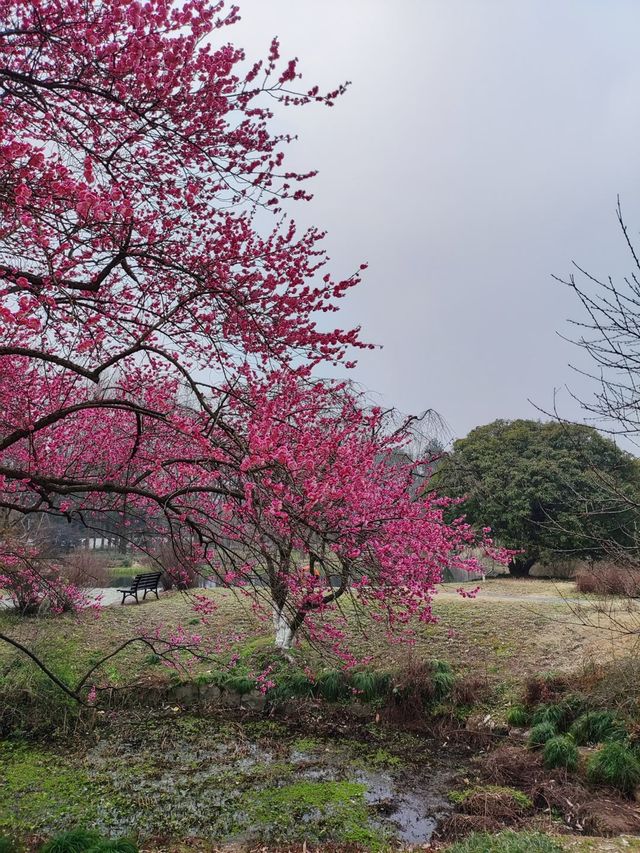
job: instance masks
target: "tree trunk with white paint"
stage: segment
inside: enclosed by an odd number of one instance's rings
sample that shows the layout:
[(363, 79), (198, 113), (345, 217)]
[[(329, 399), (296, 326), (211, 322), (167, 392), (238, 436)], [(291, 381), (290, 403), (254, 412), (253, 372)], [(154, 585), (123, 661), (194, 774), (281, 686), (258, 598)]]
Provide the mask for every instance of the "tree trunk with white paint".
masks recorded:
[(284, 608), (280, 609), (274, 606), (273, 615), (273, 621), (275, 632), (275, 644), (277, 648), (284, 650), (288, 650), (292, 647), (294, 636), (294, 631), (291, 626), (289, 616)]

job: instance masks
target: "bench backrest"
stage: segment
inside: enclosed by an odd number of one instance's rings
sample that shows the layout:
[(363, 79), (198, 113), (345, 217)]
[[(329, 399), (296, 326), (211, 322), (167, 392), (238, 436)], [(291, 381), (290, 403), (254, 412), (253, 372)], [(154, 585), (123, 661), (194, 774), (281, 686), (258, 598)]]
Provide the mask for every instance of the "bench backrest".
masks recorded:
[(148, 573), (140, 574), (135, 576), (131, 586), (132, 589), (151, 589), (156, 588), (163, 572), (155, 572), (153, 573)]

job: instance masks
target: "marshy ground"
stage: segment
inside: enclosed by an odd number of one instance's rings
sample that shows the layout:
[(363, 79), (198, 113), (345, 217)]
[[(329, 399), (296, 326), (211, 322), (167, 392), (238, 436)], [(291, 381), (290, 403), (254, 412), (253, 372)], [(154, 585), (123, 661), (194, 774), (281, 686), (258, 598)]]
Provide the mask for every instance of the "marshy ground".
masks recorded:
[(167, 843), (174, 839), (190, 837), (219, 842), (287, 842), (306, 839), (309, 844), (327, 840), (357, 843), (374, 850), (391, 841), (422, 845), (430, 839), (438, 820), (452, 809), (447, 796), (460, 765), (454, 756), (438, 757), (423, 739), (406, 734), (393, 737), (373, 727), (363, 727), (357, 736), (309, 737), (275, 721), (226, 721), (214, 716), (197, 717), (169, 709), (149, 715), (126, 714), (99, 726), (91, 738), (75, 748), (61, 750), (6, 741), (0, 751), (6, 781), (0, 788), (0, 829), (9, 832), (30, 832), (42, 836), (67, 828), (70, 822), (91, 826), (108, 835), (125, 834)]
[[(0, 830), (34, 838), (75, 825), (89, 825), (112, 835), (129, 834), (140, 839), (143, 850), (170, 853), (232, 849), (309, 849), (380, 849), (389, 843), (402, 849), (425, 849), (436, 826), (455, 808), (448, 792), (465, 784), (473, 752), (490, 749), (493, 743), (449, 739), (441, 720), (412, 729), (384, 721), (372, 706), (355, 715), (312, 702), (278, 717), (239, 708), (190, 707), (189, 701), (138, 700), (171, 684), (171, 673), (145, 650), (128, 649), (105, 666), (101, 682), (112, 686), (116, 701), (96, 713), (90, 730), (75, 731), (55, 692), (48, 689), (32, 665), (6, 647), (0, 650), (0, 693), (17, 705), (3, 710), (7, 736), (0, 744)], [(622, 638), (605, 623), (598, 629), (576, 615), (576, 606), (591, 612), (592, 623), (600, 618), (590, 600), (576, 595), (570, 583), (502, 580), (486, 581), (478, 599), (463, 599), (455, 591), (457, 585), (443, 587), (434, 607), (440, 624), (420, 628), (412, 649), (390, 643), (378, 625), (368, 625), (366, 639), (354, 631), (353, 646), (371, 656), (371, 667), (388, 670), (422, 658), (447, 660), (460, 677), (483, 682), (485, 687), (447, 717), (447, 725), (461, 727), (469, 715), (503, 721), (506, 708), (521, 694), (523, 681), (532, 674), (569, 673), (622, 655), (632, 649), (632, 638)], [(249, 670), (270, 642), (268, 630), (230, 590), (207, 590), (219, 605), (217, 616), (202, 625), (181, 593), (170, 593), (141, 605), (108, 607), (101, 616), (22, 619), (7, 611), (0, 612), (1, 629), (34, 649), (58, 675), (72, 680), (101, 653), (130, 636), (185, 625), (213, 635), (241, 634), (239, 666)], [(628, 837), (587, 839), (564, 834), (560, 839), (563, 849), (603, 851), (640, 850), (640, 841)], [(546, 833), (568, 832), (552, 813), (535, 817)], [(316, 650), (302, 646), (296, 653), (301, 663), (317, 668), (321, 663)], [(205, 678), (213, 663), (204, 661), (189, 672), (189, 679)], [(33, 714), (45, 715), (41, 732), (33, 724)], [(133, 703), (119, 700), (128, 694), (138, 698)], [(635, 619), (633, 607), (623, 618)]]

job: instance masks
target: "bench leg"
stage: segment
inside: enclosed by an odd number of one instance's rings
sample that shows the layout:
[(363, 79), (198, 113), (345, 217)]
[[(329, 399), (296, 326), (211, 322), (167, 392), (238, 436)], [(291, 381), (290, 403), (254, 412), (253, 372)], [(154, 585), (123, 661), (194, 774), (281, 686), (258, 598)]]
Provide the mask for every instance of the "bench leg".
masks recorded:
[(134, 594), (135, 595), (136, 603), (139, 604), (138, 594), (137, 590)]
[(146, 598), (146, 595), (148, 591), (146, 588), (143, 595), (143, 602)]
[(155, 593), (157, 599), (159, 600), (159, 596), (157, 588), (152, 591)]

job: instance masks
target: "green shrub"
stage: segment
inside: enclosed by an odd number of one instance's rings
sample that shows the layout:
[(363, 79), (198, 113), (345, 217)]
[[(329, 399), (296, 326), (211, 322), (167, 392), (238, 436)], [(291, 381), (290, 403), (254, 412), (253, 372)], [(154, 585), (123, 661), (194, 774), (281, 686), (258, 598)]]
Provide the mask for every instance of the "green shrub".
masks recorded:
[(536, 832), (515, 832), (511, 830), (506, 830), (494, 835), (487, 833), (474, 833), (467, 838), (452, 845), (449, 849), (449, 853), (560, 853), (564, 848), (551, 838)]
[(544, 745), (543, 759), (546, 767), (550, 769), (561, 767), (574, 772), (578, 765), (578, 751), (575, 743), (571, 737), (561, 735), (550, 738)]
[(0, 853), (20, 853), (21, 847), (15, 842), (11, 839), (6, 837), (0, 837)]
[(529, 713), (523, 706), (517, 705), (509, 708), (506, 714), (506, 721), (510, 726), (519, 727), (525, 727), (529, 722)]
[(101, 841), (100, 835), (93, 831), (81, 829), (76, 829), (59, 834), (43, 845), (40, 849), (40, 853), (84, 853), (96, 845)]
[(611, 740), (624, 740), (627, 735), (625, 728), (615, 716), (609, 711), (590, 711), (579, 717), (570, 728), (570, 732), (577, 744), (582, 745), (600, 743)]
[(626, 744), (611, 740), (595, 753), (590, 760), (588, 766), (588, 777), (593, 783), (604, 784), (616, 788), (629, 796), (640, 783), (640, 761), (636, 755)]
[(104, 840), (93, 846), (86, 853), (139, 853), (139, 849), (132, 841), (125, 839), (115, 839), (113, 840)]
[(385, 673), (375, 672), (366, 670), (354, 673), (351, 678), (351, 686), (365, 702), (370, 702), (383, 698), (388, 695), (390, 688), (391, 680), (389, 675)]
[(528, 743), (530, 747), (539, 747), (544, 745), (548, 741), (557, 735), (557, 731), (554, 725), (549, 722), (542, 722), (532, 728), (529, 734)]

